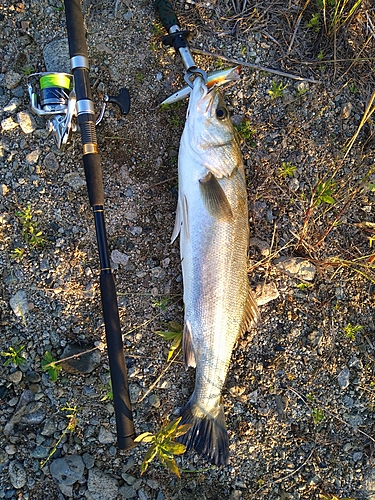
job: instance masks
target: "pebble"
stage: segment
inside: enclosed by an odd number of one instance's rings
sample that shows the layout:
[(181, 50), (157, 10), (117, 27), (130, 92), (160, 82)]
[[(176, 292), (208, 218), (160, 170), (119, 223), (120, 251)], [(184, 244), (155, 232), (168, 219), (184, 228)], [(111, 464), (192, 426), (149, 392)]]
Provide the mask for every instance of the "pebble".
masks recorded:
[(349, 385), (349, 382), (350, 372), (347, 366), (345, 366), (342, 370), (338, 376), (338, 381), (339, 385), (342, 390), (346, 389)]
[(261, 284), (257, 285), (255, 293), (256, 301), (258, 306), (264, 305), (273, 300), (277, 299), (280, 295), (275, 283), (268, 283), (266, 284)]
[(351, 102), (347, 102), (343, 104), (341, 108), (341, 118), (344, 120), (348, 119), (352, 111), (353, 106), (352, 106)]
[(149, 401), (150, 405), (156, 408), (159, 408), (161, 403), (160, 400), (159, 396), (155, 394), (151, 394), (148, 399), (149, 399)]
[(27, 477), (26, 472), (23, 466), (22, 466), (20, 462), (16, 461), (11, 461), (9, 465), (9, 467), (8, 471), (10, 480), (14, 488), (19, 489), (24, 487), (26, 483)]
[(137, 494), (135, 490), (132, 486), (126, 485), (124, 485), (119, 488), (118, 492), (121, 496), (121, 498), (126, 500), (128, 499), (132, 499), (136, 498)]
[(43, 51), (43, 55), (45, 63), (46, 69), (49, 72), (64, 72), (69, 74), (71, 73), (70, 60), (68, 40), (66, 37), (62, 39), (56, 39), (45, 45)]
[(138, 499), (141, 500), (149, 500), (148, 494), (147, 496), (146, 493), (141, 489), (139, 489), (138, 492)]
[(109, 444), (114, 443), (115, 439), (115, 438), (111, 431), (102, 426), (101, 425), (98, 436), (98, 441), (103, 444)]
[(11, 382), (15, 384), (19, 384), (21, 382), (23, 375), (21, 371), (19, 370), (17, 370), (9, 375), (9, 377), (8, 377)]
[(26, 161), (31, 165), (32, 165), (36, 164), (39, 158), (40, 154), (40, 150), (39, 149), (35, 149), (37, 150), (32, 151), (26, 155)]
[(36, 129), (36, 125), (34, 117), (27, 111), (22, 111), (17, 114), (18, 122), (22, 130), (25, 134), (30, 134)]
[(63, 182), (71, 187), (76, 191), (77, 191), (81, 188), (86, 186), (86, 183), (84, 179), (76, 172), (71, 172), (73, 173), (66, 174), (63, 179)]
[(256, 247), (260, 251), (261, 255), (266, 257), (270, 255), (270, 245), (265, 241), (257, 237), (251, 237), (249, 242), (250, 246), (252, 246)]
[(119, 252), (121, 251), (114, 249), (111, 253), (111, 258), (113, 262), (114, 263), (123, 265), (124, 267), (127, 265), (129, 260), (129, 256), (122, 252)]
[(305, 259), (297, 257), (293, 257), (291, 258), (280, 258), (275, 260), (274, 263), (276, 267), (288, 275), (301, 280), (309, 281), (313, 281), (315, 276), (316, 270), (315, 266), (309, 261)]
[(117, 497), (119, 489), (117, 484), (117, 480), (113, 477), (103, 472), (95, 467), (89, 470), (88, 475), (87, 487), (94, 500), (112, 500)]
[(82, 478), (84, 473), (84, 464), (81, 456), (76, 454), (77, 455), (69, 455), (62, 458), (58, 458), (52, 461), (50, 468), (50, 473), (57, 483), (59, 487), (64, 489), (64, 486), (71, 486)]
[(19, 99), (15, 97), (14, 96), (4, 108), (4, 112), (8, 113), (12, 113), (15, 112), (20, 105), (21, 103), (20, 99)]
[(95, 462), (95, 457), (92, 455), (86, 452), (82, 455), (82, 457), (83, 461), (87, 469), (91, 469), (94, 466)]
[(14, 129), (18, 127), (19, 126), (18, 123), (14, 122), (13, 118), (11, 117), (9, 117), (1, 121), (1, 126), (3, 131), (9, 131)]
[(24, 317), (28, 310), (29, 310), (27, 296), (25, 291), (23, 290), (19, 290), (16, 294), (11, 297), (10, 301), (10, 305), (14, 313), (17, 317)]
[(10, 90), (16, 88), (21, 81), (23, 77), (23, 75), (16, 72), (12, 70), (9, 70), (5, 75), (5, 82), (6, 88)]
[(59, 164), (55, 154), (53, 152), (49, 152), (45, 157), (43, 161), (43, 164), (48, 170), (53, 171), (57, 171), (59, 167)]
[[(61, 364), (62, 368), (66, 371), (70, 373), (81, 373), (86, 374), (90, 373), (97, 368), (100, 364), (100, 352), (98, 349), (88, 352), (85, 351), (89, 350), (77, 344), (70, 344), (65, 347), (60, 359), (69, 358), (73, 358), (64, 360)], [(79, 354), (81, 355), (78, 357), (71, 357), (78, 355)]]
[(363, 452), (359, 451), (358, 452), (354, 452), (353, 455), (353, 460), (354, 462), (358, 462), (362, 460), (363, 454)]

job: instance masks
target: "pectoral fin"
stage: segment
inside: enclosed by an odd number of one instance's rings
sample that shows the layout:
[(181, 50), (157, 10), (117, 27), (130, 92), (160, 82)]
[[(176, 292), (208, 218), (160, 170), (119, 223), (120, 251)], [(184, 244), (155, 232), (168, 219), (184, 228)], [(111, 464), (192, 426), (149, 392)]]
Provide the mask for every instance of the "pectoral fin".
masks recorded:
[(233, 214), (228, 200), (224, 192), (217, 179), (209, 172), (204, 178), (199, 180), (202, 197), (207, 210), (211, 216), (218, 220), (223, 220), (229, 222), (233, 219)]
[(175, 223), (171, 239), (171, 243), (173, 243), (179, 234), (182, 226), (185, 238), (189, 238), (188, 212), (188, 209), (186, 196), (181, 196), (183, 197), (179, 197), (176, 213)]
[(190, 322), (187, 320), (184, 325), (183, 336), (183, 352), (185, 368), (186, 370), (190, 367), (196, 368), (196, 362), (194, 350), (193, 346), (193, 342)]

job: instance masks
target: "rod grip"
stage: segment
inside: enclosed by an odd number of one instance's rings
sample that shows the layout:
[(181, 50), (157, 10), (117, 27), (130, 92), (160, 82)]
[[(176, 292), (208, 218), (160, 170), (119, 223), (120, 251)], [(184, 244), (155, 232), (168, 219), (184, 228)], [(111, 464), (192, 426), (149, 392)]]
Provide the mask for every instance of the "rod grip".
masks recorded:
[(97, 205), (102, 206), (104, 205), (104, 191), (102, 177), (102, 173), (100, 155), (98, 154), (87, 154), (83, 156), (84, 167), (89, 200), (90, 204), (92, 207)]
[(69, 48), (70, 58), (78, 55), (88, 57), (87, 50), (83, 20), (81, 5), (81, 0), (64, 0), (65, 6), (66, 21), (67, 25)]
[(103, 312), (106, 330), (107, 346), (109, 361), (116, 420), (118, 445), (119, 449), (128, 449), (134, 446), (134, 439), (135, 435), (127, 377), (121, 330), (114, 279), (112, 273), (108, 272), (100, 275), (100, 285), (102, 298)]
[(175, 13), (171, 3), (167, 0), (155, 0), (154, 7), (157, 12), (164, 27), (169, 33), (170, 26), (179, 25), (178, 19)]

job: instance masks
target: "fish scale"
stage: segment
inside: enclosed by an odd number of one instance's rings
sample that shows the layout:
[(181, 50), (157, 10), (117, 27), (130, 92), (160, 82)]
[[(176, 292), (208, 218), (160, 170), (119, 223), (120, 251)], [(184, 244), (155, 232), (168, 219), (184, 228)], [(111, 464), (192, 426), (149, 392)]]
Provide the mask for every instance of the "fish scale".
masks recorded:
[(184, 292), (183, 296), (185, 309), (183, 343), (185, 367), (196, 367), (195, 388), (187, 404), (182, 410), (182, 423), (190, 423), (192, 428), (179, 440), (219, 466), (228, 462), (229, 447), (221, 394), (229, 366), (233, 347), (240, 333), (247, 329), (258, 318), (258, 311), (248, 283), (247, 268), (247, 257), (249, 233), (246, 184), (242, 158), (234, 129), (220, 93), (215, 88), (209, 92), (201, 78), (195, 78), (191, 93), (184, 130), (181, 139), (179, 154), (179, 196), (172, 242), (179, 233)]

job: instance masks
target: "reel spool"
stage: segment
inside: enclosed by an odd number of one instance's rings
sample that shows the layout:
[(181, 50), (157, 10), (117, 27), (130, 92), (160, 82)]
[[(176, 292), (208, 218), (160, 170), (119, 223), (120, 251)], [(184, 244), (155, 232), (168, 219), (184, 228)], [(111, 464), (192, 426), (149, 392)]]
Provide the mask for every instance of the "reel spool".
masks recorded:
[(69, 99), (73, 85), (73, 79), (72, 75), (65, 73), (36, 73), (29, 76), (28, 78), (36, 78), (40, 77), (36, 90), (34, 90), (32, 84), (28, 82), (28, 87), (30, 98), (32, 111), (38, 115), (41, 116), (60, 114), (65, 114), (67, 110)]

